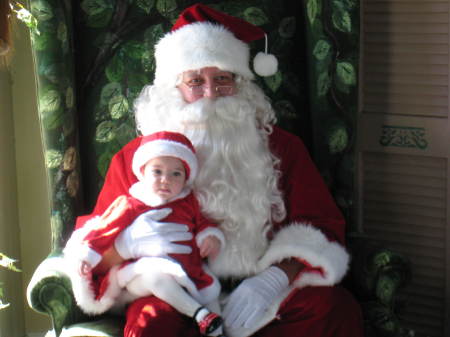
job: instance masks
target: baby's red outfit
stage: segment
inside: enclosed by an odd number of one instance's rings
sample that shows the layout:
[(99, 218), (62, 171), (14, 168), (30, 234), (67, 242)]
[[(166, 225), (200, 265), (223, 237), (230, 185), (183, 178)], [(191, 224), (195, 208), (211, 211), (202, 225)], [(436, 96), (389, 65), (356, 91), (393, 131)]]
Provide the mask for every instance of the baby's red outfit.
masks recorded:
[(89, 246), (89, 248), (101, 255), (109, 248), (113, 245), (115, 240), (121, 231), (131, 224), (140, 215), (151, 210), (166, 208), (171, 208), (172, 212), (160, 222), (168, 222), (188, 225), (190, 231), (193, 235), (193, 239), (177, 243), (190, 246), (193, 252), (189, 254), (170, 254), (169, 256), (181, 264), (186, 273), (199, 291), (212, 285), (214, 280), (203, 268), (204, 261), (202, 259), (195, 238), (197, 234), (209, 228), (215, 228), (218, 226), (201, 214), (199, 204), (192, 192), (185, 197), (177, 199), (166, 204), (155, 207), (150, 206), (131, 196), (120, 196), (108, 209), (104, 214), (118, 214), (118, 216), (108, 217), (106, 225), (94, 230), (90, 231), (83, 241)]

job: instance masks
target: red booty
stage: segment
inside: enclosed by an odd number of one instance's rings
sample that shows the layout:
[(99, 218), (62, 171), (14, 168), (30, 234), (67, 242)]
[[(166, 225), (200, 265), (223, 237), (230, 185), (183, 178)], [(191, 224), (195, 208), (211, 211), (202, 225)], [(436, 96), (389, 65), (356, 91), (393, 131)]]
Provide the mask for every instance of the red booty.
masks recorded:
[(205, 316), (199, 323), (198, 321), (199, 328), (202, 335), (208, 335), (214, 331), (222, 325), (222, 319), (218, 314), (211, 312)]

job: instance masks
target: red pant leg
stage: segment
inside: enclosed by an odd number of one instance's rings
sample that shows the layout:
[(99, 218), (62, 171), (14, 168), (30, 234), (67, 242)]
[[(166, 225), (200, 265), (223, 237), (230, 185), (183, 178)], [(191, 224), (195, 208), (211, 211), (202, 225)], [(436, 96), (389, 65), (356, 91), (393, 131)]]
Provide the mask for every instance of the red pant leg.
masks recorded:
[(126, 324), (124, 330), (124, 337), (200, 337), (198, 327), (192, 318), (186, 316), (180, 313), (168, 304), (154, 296), (149, 296), (138, 299), (129, 305), (126, 315)]
[(296, 291), (284, 304), (280, 309), (278, 314), (278, 318), (259, 331), (254, 337), (336, 337), (363, 337), (363, 323), (361, 310), (359, 305), (350, 293), (342, 287), (337, 286), (335, 287), (309, 287)]

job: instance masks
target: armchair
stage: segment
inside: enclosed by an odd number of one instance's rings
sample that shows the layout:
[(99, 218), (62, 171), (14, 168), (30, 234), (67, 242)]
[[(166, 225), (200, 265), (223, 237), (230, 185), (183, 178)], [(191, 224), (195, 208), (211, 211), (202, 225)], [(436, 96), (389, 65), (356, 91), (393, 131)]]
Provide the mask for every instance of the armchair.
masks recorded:
[[(96, 198), (112, 155), (136, 134), (131, 109), (132, 103), (144, 84), (152, 82), (153, 67), (152, 48), (159, 36), (168, 29), (181, 10), (197, 1), (80, 1), (30, 0), (31, 11), (38, 21), (37, 31), (31, 31), (38, 81), (39, 110), (51, 196), (52, 251), (36, 270), (27, 291), (29, 305), (37, 311), (50, 316), (55, 336), (121, 336), (122, 318), (109, 315), (90, 317), (82, 313), (75, 303), (69, 279), (61, 262), (61, 251), (72, 230), (76, 216), (89, 212)], [(260, 25), (268, 32), (271, 52), (276, 54), (280, 62), (280, 71), (274, 76), (258, 81), (273, 101), (281, 126), (302, 136), (335, 196), (350, 225), (348, 238), (354, 258), (346, 284), (363, 304), (368, 336), (404, 336), (409, 332), (396, 317), (397, 294), (410, 278), (410, 268), (406, 258), (373, 243), (358, 230), (352, 221), (352, 152), (351, 133), (354, 128), (351, 113), (356, 111), (356, 52), (358, 7), (353, 1), (335, 2), (312, 0), (302, 2), (284, 1), (211, 1), (205, 3)], [(292, 51), (299, 48), (305, 52), (301, 55)]]

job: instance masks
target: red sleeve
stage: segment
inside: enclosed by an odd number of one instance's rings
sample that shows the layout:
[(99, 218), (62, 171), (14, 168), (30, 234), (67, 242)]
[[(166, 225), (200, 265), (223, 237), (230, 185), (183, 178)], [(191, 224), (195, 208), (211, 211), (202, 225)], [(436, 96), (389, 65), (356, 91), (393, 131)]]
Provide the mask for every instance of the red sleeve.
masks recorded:
[(117, 198), (105, 211), (98, 219), (95, 226), (86, 236), (83, 241), (92, 249), (102, 255), (106, 250), (112, 246), (119, 233), (133, 222), (137, 215), (137, 211), (134, 206), (132, 199), (124, 195)]
[(270, 145), (273, 152), (281, 161), (280, 167), (281, 173), (280, 186), (283, 193), (287, 212), (287, 216), (285, 220), (281, 225), (287, 225), (295, 222), (300, 223), (308, 223), (317, 228), (331, 241), (337, 241), (343, 245), (345, 241), (345, 221), (340, 211), (334, 201), (327, 187), (312, 160), (303, 142), (297, 137), (289, 133), (278, 128), (274, 128), (274, 130), (270, 137)]
[(124, 146), (120, 151), (113, 156), (105, 178), (104, 184), (98, 196), (97, 201), (92, 214), (78, 217), (76, 223), (76, 227), (77, 229), (81, 227), (90, 219), (95, 216), (103, 214), (105, 210), (109, 207), (117, 197), (124, 194), (128, 194), (129, 189), (137, 180), (131, 169), (132, 158), (136, 149), (140, 143), (141, 137), (137, 137)]

